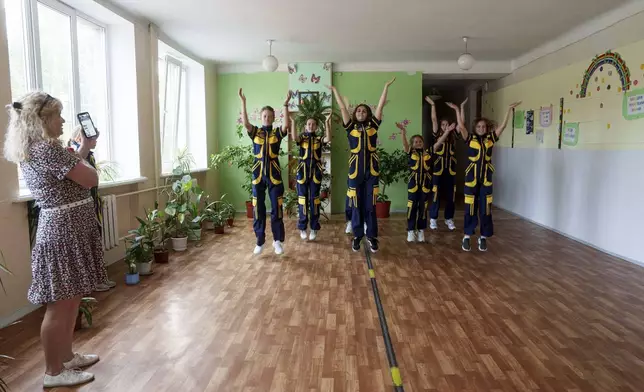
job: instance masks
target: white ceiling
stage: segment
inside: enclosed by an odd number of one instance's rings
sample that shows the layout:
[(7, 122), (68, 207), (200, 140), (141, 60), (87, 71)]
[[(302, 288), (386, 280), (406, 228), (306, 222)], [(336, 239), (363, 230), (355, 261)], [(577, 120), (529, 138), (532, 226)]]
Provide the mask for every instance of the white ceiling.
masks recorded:
[(596, 16), (625, 4), (631, 0), (330, 0), (326, 2), (307, 0), (110, 0), (115, 4), (154, 23), (173, 40), (200, 57), (222, 63), (258, 63), (268, 53), (267, 39), (274, 39), (273, 52), (282, 64), (289, 62), (385, 62), (454, 61), (463, 51), (462, 35), (470, 36), (469, 50), (477, 60), (511, 60), (553, 39)]

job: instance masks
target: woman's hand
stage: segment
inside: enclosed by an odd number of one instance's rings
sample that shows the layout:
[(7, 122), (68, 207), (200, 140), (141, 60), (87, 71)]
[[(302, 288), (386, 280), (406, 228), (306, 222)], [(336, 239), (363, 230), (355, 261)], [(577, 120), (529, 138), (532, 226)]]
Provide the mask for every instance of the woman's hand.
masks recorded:
[(290, 101), (292, 97), (292, 92), (290, 89), (287, 94), (286, 101), (285, 99), (284, 106), (288, 106)]
[(386, 83), (386, 87), (388, 87), (394, 83), (396, 79), (396, 77), (393, 77), (391, 81), (390, 79), (390, 81)]
[(435, 104), (435, 102), (428, 96), (426, 96), (425, 99), (430, 105), (434, 106)]
[(523, 101), (519, 101), (515, 102), (509, 105), (509, 109), (513, 109), (520, 105), (522, 102)]
[(459, 110), (458, 106), (457, 106), (451, 102), (446, 102), (446, 105), (455, 110)]
[(246, 102), (246, 98), (244, 94), (243, 93), (242, 88), (240, 88), (238, 93), (239, 97), (244, 104)]

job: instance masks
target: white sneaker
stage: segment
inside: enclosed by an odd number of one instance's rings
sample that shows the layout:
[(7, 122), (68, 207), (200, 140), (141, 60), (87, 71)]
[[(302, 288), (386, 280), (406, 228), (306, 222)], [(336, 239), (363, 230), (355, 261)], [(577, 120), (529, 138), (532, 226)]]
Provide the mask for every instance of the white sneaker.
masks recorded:
[(455, 230), (456, 227), (452, 219), (449, 219), (445, 221), (445, 222), (449, 230), (451, 231)]
[(105, 283), (110, 289), (116, 287), (117, 283), (108, 279)]
[(95, 289), (96, 292), (102, 292), (109, 291), (110, 289), (110, 288), (107, 284), (103, 283), (99, 284), (98, 284)]
[(408, 233), (407, 238), (407, 242), (414, 242), (416, 238), (415, 232), (413, 230), (409, 230)]
[(310, 231), (309, 240), (314, 241), (316, 239), (317, 235), (317, 231), (316, 230), (312, 230)]
[(436, 230), (438, 227), (436, 219), (430, 219), (430, 229), (432, 230)]
[(300, 236), (302, 240), (306, 240), (307, 238), (307, 234), (305, 230), (300, 230)]
[(82, 355), (84, 354), (74, 353), (74, 357), (70, 361), (63, 363), (64, 368), (69, 370), (79, 368), (84, 368), (93, 365), (99, 361), (98, 355), (90, 354)]
[(254, 255), (258, 255), (262, 252), (263, 248), (263, 246), (257, 245), (256, 246), (254, 249), (253, 253)]
[(283, 246), (281, 242), (279, 241), (274, 241), (273, 244), (275, 254), (279, 255), (283, 254)]
[(83, 384), (94, 380), (94, 375), (90, 373), (77, 370), (63, 369), (59, 374), (54, 376), (45, 374), (43, 384), (44, 388), (69, 387)]
[(417, 242), (421, 243), (424, 242), (425, 242), (424, 233), (424, 231), (423, 230), (419, 230), (417, 233)]
[(345, 234), (351, 234), (352, 232), (352, 225), (351, 221), (347, 221), (349, 222), (346, 222)]

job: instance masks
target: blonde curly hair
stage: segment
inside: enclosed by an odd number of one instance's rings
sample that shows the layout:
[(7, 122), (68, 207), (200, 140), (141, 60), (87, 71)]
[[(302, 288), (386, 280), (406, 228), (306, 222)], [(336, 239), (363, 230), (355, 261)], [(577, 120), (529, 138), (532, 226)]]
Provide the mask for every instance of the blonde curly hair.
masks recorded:
[(61, 143), (57, 137), (50, 135), (48, 129), (48, 122), (62, 111), (62, 102), (46, 93), (41, 91), (28, 93), (16, 102), (6, 106), (9, 114), (9, 121), (5, 138), (4, 149), (4, 156), (6, 160), (17, 164), (28, 159), (28, 152), (32, 143), (43, 140)]

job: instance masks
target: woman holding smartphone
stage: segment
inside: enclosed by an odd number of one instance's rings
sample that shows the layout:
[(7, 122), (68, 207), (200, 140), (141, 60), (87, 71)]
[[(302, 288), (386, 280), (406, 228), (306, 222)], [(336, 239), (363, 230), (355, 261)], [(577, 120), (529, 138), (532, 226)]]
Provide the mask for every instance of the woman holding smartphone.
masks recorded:
[[(62, 102), (43, 92), (32, 92), (8, 106), (9, 120), (4, 147), (4, 155), (6, 159), (19, 165), (29, 189), (36, 202), (41, 208), (35, 243), (32, 250), (32, 283), (28, 293), (29, 302), (47, 306), (41, 328), (41, 340), (44, 351), (46, 368), (43, 382), (44, 388), (65, 387), (79, 385), (93, 380), (95, 375), (78, 369), (94, 365), (100, 358), (96, 355), (85, 355), (72, 352), (74, 327), (82, 296), (95, 290), (97, 286), (106, 281), (102, 245), (90, 190), (98, 185), (98, 176), (95, 169), (75, 154), (65, 149), (58, 138), (63, 134)], [(82, 149), (87, 148), (89, 142), (83, 135), (80, 143)]]

